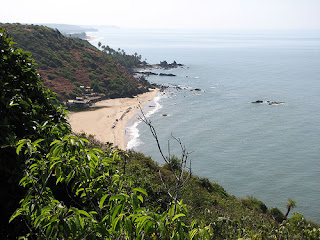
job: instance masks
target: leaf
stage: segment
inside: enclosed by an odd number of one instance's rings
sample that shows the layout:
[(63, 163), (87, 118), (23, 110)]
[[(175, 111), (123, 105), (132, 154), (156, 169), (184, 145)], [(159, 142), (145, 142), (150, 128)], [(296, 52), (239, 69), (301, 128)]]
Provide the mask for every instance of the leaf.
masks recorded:
[(193, 239), (194, 236), (198, 233), (198, 229), (194, 229), (190, 231), (189, 230), (189, 234), (190, 240)]
[(137, 234), (141, 234), (140, 233), (145, 225), (148, 221), (146, 221), (152, 218), (148, 216), (142, 216), (144, 217), (140, 217), (136, 219), (136, 222), (138, 222), (137, 227)]
[(109, 213), (107, 213), (103, 218), (101, 221), (102, 223), (106, 221), (105, 220), (109, 217), (110, 217)]
[(148, 195), (145, 189), (139, 188), (135, 188), (134, 187), (133, 192), (140, 192), (144, 194), (145, 196), (149, 196)]
[(35, 163), (33, 164), (28, 168), (32, 171), (35, 167), (36, 169), (38, 167), (38, 163)]
[(66, 179), (66, 180), (67, 185), (73, 176), (74, 176), (75, 172), (73, 171), (71, 171), (68, 175)]
[(136, 194), (134, 194), (132, 198), (133, 202), (133, 210), (136, 210), (139, 206), (139, 201)]
[(57, 177), (56, 184), (58, 184), (61, 180), (62, 182), (62, 177), (61, 168), (58, 166), (55, 170), (55, 176)]
[(86, 216), (90, 218), (92, 218), (90, 215), (90, 214), (83, 210), (78, 210), (79, 214), (85, 215)]
[(97, 148), (93, 148), (92, 151), (99, 152), (97, 153), (103, 154), (103, 151), (102, 150)]
[(45, 215), (42, 214), (40, 215), (35, 219), (34, 224), (37, 229), (38, 225), (39, 227), (40, 225), (43, 220), (44, 219), (48, 217), (49, 216)]
[(109, 195), (110, 194), (107, 194), (103, 196), (100, 200), (99, 205), (100, 209), (104, 208), (103, 207), (103, 205), (106, 199)]
[(125, 228), (128, 234), (131, 234), (132, 232), (132, 222), (126, 218), (125, 219)]
[(112, 215), (112, 220), (111, 221), (113, 222), (115, 218), (118, 214), (120, 212), (121, 214), (123, 207), (123, 205), (119, 205), (115, 207)]
[(70, 206), (69, 213), (71, 211), (75, 213), (77, 215), (79, 215), (79, 210), (77, 208), (71, 207)]
[(180, 217), (184, 217), (185, 215), (186, 214), (181, 213), (176, 215), (172, 218), (172, 222), (175, 220)]
[(118, 225), (119, 220), (122, 219), (123, 215), (121, 215), (117, 217), (112, 223), (112, 230), (115, 231)]
[(141, 201), (142, 204), (143, 202), (143, 197), (139, 195), (139, 196), (136, 197)]
[(121, 195), (117, 195), (110, 197), (109, 202), (115, 200), (119, 199), (120, 200), (124, 201), (125, 200), (125, 196)]
[(57, 164), (62, 162), (62, 160), (60, 160), (55, 162), (50, 166), (50, 170)]
[(20, 215), (21, 215), (22, 211), (21, 209), (17, 209), (14, 213), (10, 218), (9, 223), (11, 223), (11, 221), (12, 221), (17, 217)]
[(79, 216), (79, 221), (82, 228), (83, 230), (84, 226), (83, 219), (80, 217)]
[(41, 142), (45, 140), (43, 139), (39, 139), (35, 141), (34, 140), (34, 145), (39, 145), (37, 144)]
[(52, 230), (52, 225), (50, 224), (47, 229), (46, 231), (46, 235), (47, 239), (49, 239), (52, 231), (53, 229)]
[(150, 229), (152, 232), (153, 228), (152, 230), (153, 222), (151, 221), (147, 221), (145, 225), (145, 226), (144, 230), (146, 235), (149, 235), (150, 233)]
[[(85, 142), (85, 143), (89, 144), (90, 143), (87, 139), (83, 138), (79, 139), (80, 142)], [(82, 143), (82, 144), (83, 144), (84, 143)]]
[(57, 143), (62, 142), (60, 140), (56, 140), (54, 141), (49, 145), (51, 146), (56, 144)]
[(55, 147), (54, 147), (52, 154), (52, 157), (56, 157), (61, 151), (61, 147), (59, 146)]
[(191, 224), (191, 228), (193, 228), (195, 225), (197, 221), (196, 219), (194, 220), (193, 220)]
[(18, 147), (17, 145), (16, 151), (17, 155), (19, 155), (21, 148), (26, 144), (27, 140), (25, 139), (20, 140), (18, 143)]

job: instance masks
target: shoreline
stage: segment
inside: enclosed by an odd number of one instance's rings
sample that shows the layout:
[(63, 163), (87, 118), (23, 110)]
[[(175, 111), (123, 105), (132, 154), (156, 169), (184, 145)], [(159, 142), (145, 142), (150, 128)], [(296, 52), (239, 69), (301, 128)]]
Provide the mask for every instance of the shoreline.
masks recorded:
[(117, 146), (122, 150), (126, 150), (127, 144), (125, 137), (125, 130), (128, 121), (136, 116), (139, 110), (139, 103), (142, 109), (149, 102), (155, 98), (158, 94), (158, 89), (151, 89), (150, 91), (136, 96), (133, 98), (124, 98), (110, 99), (97, 102), (92, 106), (97, 107), (104, 107), (93, 111), (71, 112), (69, 113), (68, 120), (71, 126), (73, 132), (79, 133), (83, 132), (94, 135), (96, 139), (104, 143), (110, 142)]

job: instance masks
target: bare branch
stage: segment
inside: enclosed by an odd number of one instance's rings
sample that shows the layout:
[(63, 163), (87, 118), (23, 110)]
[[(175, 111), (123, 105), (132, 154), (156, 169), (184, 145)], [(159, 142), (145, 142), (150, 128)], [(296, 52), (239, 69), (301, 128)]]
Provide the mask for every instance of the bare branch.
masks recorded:
[(167, 191), (168, 194), (172, 199), (173, 197), (170, 192), (168, 188), (167, 187), (167, 186), (164, 182), (161, 175), (161, 171), (159, 169), (159, 175), (162, 183), (164, 187)]
[(156, 131), (151, 123), (151, 121), (147, 120), (146, 116), (144, 114), (140, 105), (139, 106), (139, 107), (143, 117), (140, 117), (139, 115), (139, 119), (143, 121), (146, 125), (148, 125), (152, 134), (155, 139), (159, 150), (162, 157), (167, 164), (169, 164), (170, 163), (168, 159), (165, 157), (163, 153), (159, 142), (158, 139)]
[(173, 157), (170, 152), (170, 143), (168, 139), (168, 158), (164, 155), (160, 144), (158, 138), (156, 131), (152, 124), (150, 120), (147, 119), (142, 110), (140, 104), (139, 106), (142, 116), (141, 118), (139, 115), (139, 119), (149, 126), (151, 132), (156, 141), (158, 149), (162, 157), (165, 162), (169, 166), (170, 170), (174, 176), (176, 181), (174, 189), (172, 195), (171, 191), (165, 183), (161, 175), (161, 171), (159, 170), (160, 179), (169, 196), (170, 196), (174, 203), (174, 215), (176, 212), (177, 206), (179, 198), (180, 190), (184, 187), (191, 176), (191, 160), (189, 160), (190, 165), (187, 167), (188, 158), (190, 153), (186, 151), (186, 147), (182, 143), (180, 139), (175, 137), (171, 134), (171, 137), (179, 144), (181, 151), (181, 156), (178, 168), (174, 167), (174, 162)]

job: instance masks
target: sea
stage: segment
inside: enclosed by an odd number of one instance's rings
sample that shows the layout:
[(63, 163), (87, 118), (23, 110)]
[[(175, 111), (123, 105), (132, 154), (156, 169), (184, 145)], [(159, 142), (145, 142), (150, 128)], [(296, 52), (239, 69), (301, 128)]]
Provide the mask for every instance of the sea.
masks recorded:
[[(115, 49), (122, 48), (128, 54), (138, 53), (149, 63), (158, 63), (162, 61), (182, 63), (184, 66), (168, 70), (158, 69), (149, 69), (156, 73), (170, 73), (177, 76), (151, 76), (146, 79), (153, 83), (169, 87), (144, 107), (143, 111), (156, 130), (163, 151), (168, 155), (181, 155), (181, 147), (175, 139), (179, 139), (188, 152), (193, 174), (221, 184), (228, 193), (240, 198), (252, 196), (262, 201), (270, 208), (276, 207), (286, 213), (286, 204), (289, 198), (296, 200), (296, 208), (291, 212), (298, 212), (308, 219), (320, 223), (320, 30), (188, 30), (134, 29), (104, 27), (100, 26), (97, 32), (87, 33), (97, 38), (90, 43), (97, 46), (99, 42)], [(160, 164), (164, 164), (148, 125), (138, 120), (137, 116), (127, 124), (128, 148), (141, 152), (151, 157)], [(259, 100), (263, 103), (252, 103)], [(278, 104), (268, 104), (274, 101)]]

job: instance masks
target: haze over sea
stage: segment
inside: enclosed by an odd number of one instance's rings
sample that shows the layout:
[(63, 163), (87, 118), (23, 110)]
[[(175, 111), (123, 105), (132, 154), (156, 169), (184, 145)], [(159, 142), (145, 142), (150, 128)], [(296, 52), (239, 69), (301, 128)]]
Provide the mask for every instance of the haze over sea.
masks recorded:
[[(277, 207), (285, 213), (287, 198), (293, 198), (297, 204), (295, 211), (302, 213), (308, 219), (320, 222), (320, 67), (320, 31), (219, 31), (147, 30), (108, 28), (101, 27), (98, 32), (88, 34), (102, 38), (91, 42), (96, 46), (98, 42), (116, 49), (120, 48), (131, 54), (136, 52), (150, 63), (158, 63), (162, 61), (183, 63), (185, 67), (168, 71), (160, 70), (152, 70), (156, 72), (174, 73), (177, 77), (168, 77), (152, 76), (147, 79), (153, 83), (177, 85), (185, 89), (179, 90), (171, 87), (165, 95), (156, 99), (155, 103), (149, 103), (153, 112), (149, 117), (156, 129), (162, 145), (165, 150), (169, 139), (171, 146), (171, 154), (179, 154), (179, 147), (171, 137), (171, 133), (181, 140), (191, 155), (193, 173), (219, 183), (230, 193), (240, 197), (253, 196), (263, 201), (269, 208)], [(135, 150), (140, 151), (162, 164), (163, 162), (147, 126), (141, 123), (127, 128), (135, 137), (128, 145)], [(281, 105), (251, 104), (256, 100), (285, 102)], [(198, 87), (203, 91), (190, 91)]]

